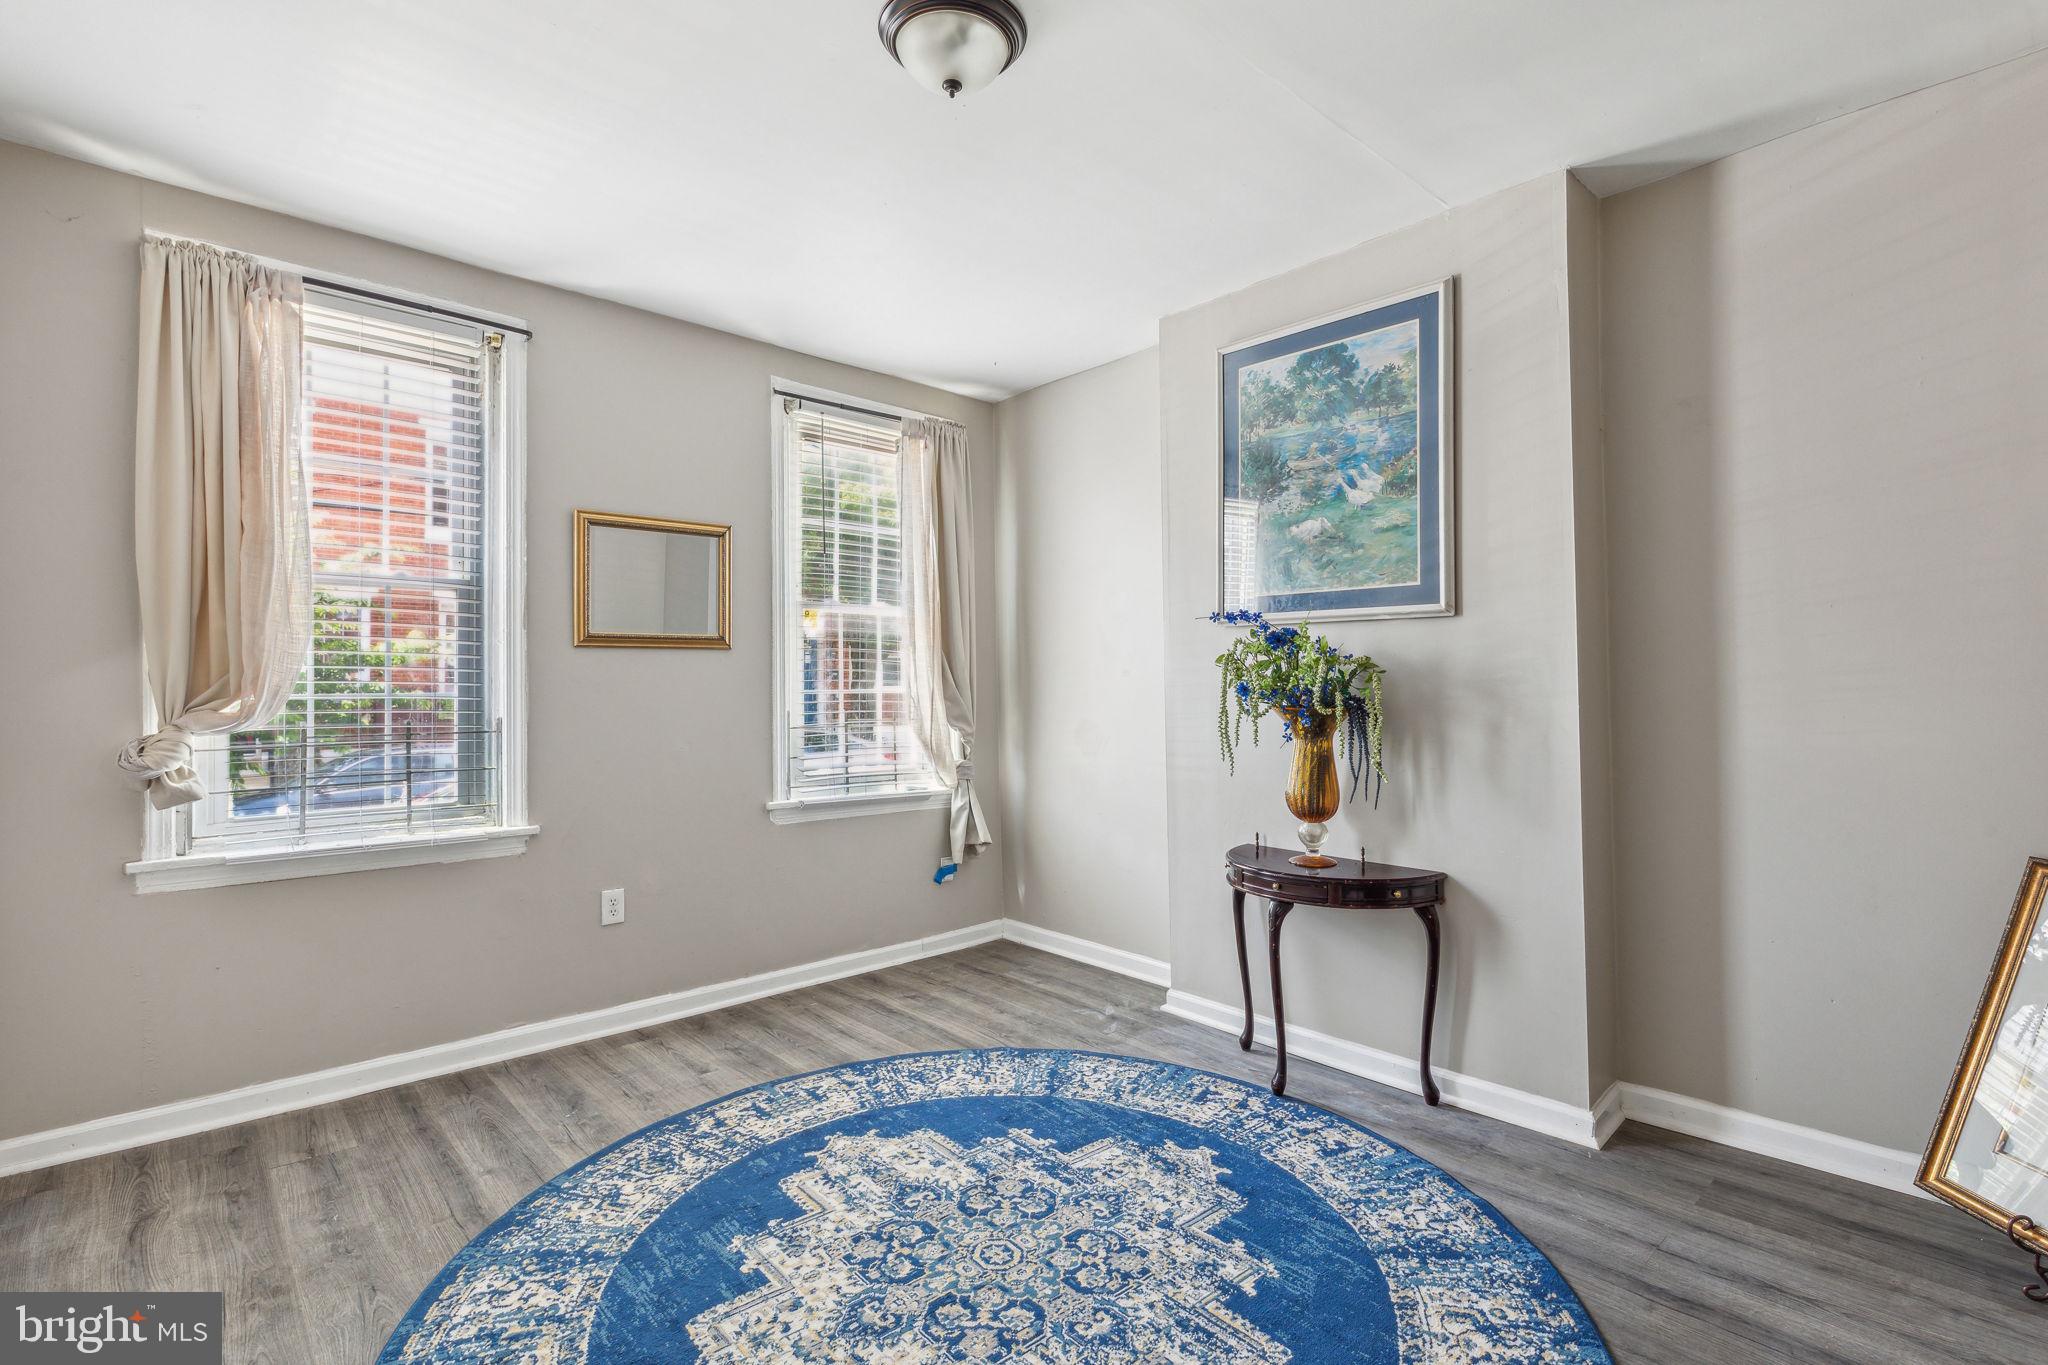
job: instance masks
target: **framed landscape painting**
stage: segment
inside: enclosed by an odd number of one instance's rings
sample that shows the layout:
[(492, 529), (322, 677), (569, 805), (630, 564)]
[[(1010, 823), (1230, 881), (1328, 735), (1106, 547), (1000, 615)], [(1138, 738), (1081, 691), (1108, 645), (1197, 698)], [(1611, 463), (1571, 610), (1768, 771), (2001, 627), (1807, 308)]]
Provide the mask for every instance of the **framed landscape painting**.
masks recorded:
[(1451, 280), (1444, 280), (1412, 293), (1237, 344), (1221, 352), (1222, 503), (1219, 521), (1221, 609), (1253, 609), (1272, 617), (1365, 618), (1453, 614), (1455, 607), (1455, 491), (1451, 434)]

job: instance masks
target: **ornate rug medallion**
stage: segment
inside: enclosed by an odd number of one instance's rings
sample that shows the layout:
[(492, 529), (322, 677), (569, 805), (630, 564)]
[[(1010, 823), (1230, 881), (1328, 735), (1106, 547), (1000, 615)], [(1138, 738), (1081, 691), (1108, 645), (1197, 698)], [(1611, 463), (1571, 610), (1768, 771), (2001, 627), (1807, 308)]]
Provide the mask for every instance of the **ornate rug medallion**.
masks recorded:
[(1065, 1051), (986, 1050), (888, 1058), (774, 1082), (663, 1120), (587, 1160), (538, 1190), (463, 1249), (412, 1307), (385, 1348), (382, 1362), (487, 1362), (921, 1365), (925, 1362), (1608, 1362), (1598, 1331), (1556, 1271), (1512, 1226), (1440, 1171), (1347, 1120), (1238, 1081), (1164, 1063)]
[(962, 1149), (940, 1133), (924, 1130), (902, 1137), (834, 1135), (811, 1168), (781, 1183), (805, 1216), (735, 1241), (745, 1268), (766, 1274), (768, 1286), (701, 1314), (688, 1327), (705, 1362), (831, 1360), (836, 1344), (883, 1359), (902, 1359), (928, 1345), (939, 1359), (997, 1360), (1028, 1352), (1032, 1358), (1286, 1361), (1290, 1354), (1220, 1303), (1230, 1288), (1250, 1290), (1273, 1266), (1206, 1231), (1246, 1202), (1219, 1183), (1211, 1152), (1167, 1146), (1155, 1154), (1110, 1137), (1068, 1154), (1021, 1131)]

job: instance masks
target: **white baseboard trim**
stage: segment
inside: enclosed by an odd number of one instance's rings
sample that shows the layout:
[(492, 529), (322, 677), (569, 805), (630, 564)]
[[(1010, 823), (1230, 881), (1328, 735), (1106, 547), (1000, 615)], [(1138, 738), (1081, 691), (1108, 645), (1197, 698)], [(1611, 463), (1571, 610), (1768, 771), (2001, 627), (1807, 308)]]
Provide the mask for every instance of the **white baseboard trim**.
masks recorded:
[[(1590, 1110), (1582, 1111), (1552, 1099), (1439, 1068), (1435, 1074), (1445, 1103), (1591, 1148), (1602, 1148), (1626, 1119), (1898, 1192), (1927, 1197), (1912, 1184), (1920, 1154), (1893, 1149), (1641, 1085), (1623, 1082), (1611, 1084)], [(1289, 1054), (1412, 1093), (1420, 1091), (1415, 1060), (1293, 1025), (1289, 1029)], [(1242, 1029), (1242, 1008), (1171, 990), (1164, 1011), (1235, 1035)], [(1270, 1047), (1273, 1033), (1269, 1016), (1255, 1018), (1255, 1039)]]
[(1641, 1085), (1621, 1083), (1620, 1111), (1627, 1119), (1898, 1192), (1929, 1198), (1912, 1184), (1920, 1159), (1919, 1153), (1893, 1149)]
[(163, 1105), (0, 1141), (0, 1177), (223, 1127), (666, 1022), (993, 941), (1004, 936), (1004, 921), (990, 921), (947, 933), (582, 1013), (518, 1026), (479, 1036)]
[[(1603, 1116), (1549, 1098), (1436, 1067), (1434, 1074), (1444, 1103), (1589, 1148), (1598, 1148), (1619, 1121), (1618, 1115), (1602, 1129)], [(1357, 1076), (1415, 1094), (1421, 1093), (1417, 1060), (1290, 1024), (1288, 1031), (1289, 1057), (1314, 1061)], [(1163, 1009), (1171, 1014), (1236, 1035), (1242, 1030), (1242, 1009), (1180, 991), (1169, 990)], [(1256, 1015), (1255, 1041), (1272, 1046), (1273, 1026), (1270, 1016)]]
[[(1168, 963), (1007, 918), (901, 943), (478, 1036), (0, 1141), (0, 1177), (215, 1129), (653, 1025), (1003, 939), (1167, 987)], [(1896, 1191), (1921, 1194), (1912, 1184), (1919, 1156), (1640, 1085), (1616, 1082), (1589, 1110), (1442, 1068), (1435, 1072), (1445, 1103), (1591, 1148), (1602, 1147), (1624, 1118)], [(1289, 1031), (1290, 1054), (1411, 1093), (1420, 1089), (1415, 1060), (1294, 1025)], [(1236, 1035), (1243, 1025), (1240, 1007), (1168, 989), (1164, 1011)], [(1271, 1047), (1273, 1022), (1263, 1014), (1255, 1020), (1256, 1039)]]
[(1593, 1146), (1602, 1149), (1625, 1119), (1623, 1095), (1625, 1088), (1619, 1081), (1610, 1084), (1593, 1107)]
[(1002, 923), (1002, 937), (1007, 940), (1115, 972), (1162, 987), (1169, 986), (1170, 968), (1167, 962), (1052, 930), (1016, 919), (1005, 919)]

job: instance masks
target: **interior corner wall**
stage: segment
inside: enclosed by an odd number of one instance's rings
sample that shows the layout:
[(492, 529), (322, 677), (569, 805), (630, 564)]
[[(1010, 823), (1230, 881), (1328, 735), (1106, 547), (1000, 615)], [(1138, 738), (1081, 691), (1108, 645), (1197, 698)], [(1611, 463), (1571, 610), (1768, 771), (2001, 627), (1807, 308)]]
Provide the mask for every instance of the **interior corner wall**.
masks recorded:
[(1614, 856), (1610, 592), (1608, 559), (1600, 293), (1600, 209), (1598, 200), (1574, 177), (1566, 177), (1567, 289), (1576, 607), (1577, 682), (1579, 697), (1579, 796), (1584, 888), (1589, 1088), (1596, 1099), (1620, 1077), (1616, 1061), (1618, 928), (1614, 886)]
[[(932, 810), (776, 827), (765, 814), (771, 771), (769, 563), (771, 374), (929, 411), (964, 422), (978, 461), (995, 459), (993, 408), (947, 393), (2, 142), (0, 146), (0, 455), (6, 474), (8, 534), (0, 539), (0, 693), (14, 722), (0, 784), (0, 1139), (913, 939), (998, 918), (1004, 910), (1001, 844), (944, 887), (933, 886), (945, 816)], [(535, 329), (529, 377), (528, 614), (531, 806), (541, 831), (521, 857), (137, 897), (122, 866), (137, 855), (143, 813), (112, 759), (140, 725), (141, 673), (132, 527), (138, 241), (146, 226), (527, 318)], [(570, 647), (570, 524), (578, 506), (732, 523), (733, 648), (729, 651), (581, 650)], [(1002, 701), (994, 630), (980, 639), (987, 814), (1001, 824)], [(628, 922), (599, 929), (597, 891), (628, 888)], [(994, 619), (993, 537), (979, 550), (980, 615)], [(993, 525), (996, 479), (977, 479), (977, 524)]]
[[(1167, 318), (1160, 325), (1161, 448), (1166, 514), (1165, 632), (1168, 884), (1173, 988), (1218, 1001), (1235, 1001), (1239, 988), (1226, 891), (1218, 874), (1224, 850), (1260, 831), (1277, 843), (1294, 837), (1282, 800), (1287, 752), (1276, 734), (1243, 754), (1233, 780), (1217, 755), (1215, 658), (1227, 634), (1207, 621), (1217, 584), (1218, 350), (1238, 341), (1455, 275), (1460, 613), (1450, 618), (1328, 623), (1330, 638), (1388, 666), (1389, 781), (1378, 809), (1362, 798), (1339, 812), (1331, 845), (1451, 873), (1436, 1059), (1443, 1067), (1579, 1107), (1591, 1103), (1586, 848), (1580, 793), (1582, 716), (1568, 232), (1570, 178), (1560, 172)], [(1400, 1055), (1416, 1053), (1424, 941), (1412, 917), (1301, 910), (1287, 922), (1289, 1022)]]
[(1008, 742), (1004, 757), (1008, 913), (1019, 920), (1157, 960), (1167, 957), (1165, 753), (1158, 377), (1158, 351), (1149, 350), (1015, 396), (998, 407), (1001, 455), (997, 550)]
[(1899, 1149), (1923, 1145), (1977, 1000), (2026, 856), (2048, 850), (2048, 743), (2040, 681), (2048, 672), (2048, 556), (2043, 553), (2048, 427), (2048, 58), (2031, 57), (1835, 120), (1603, 202), (1604, 361), (1612, 580), (1621, 1073), (1636, 1082)]

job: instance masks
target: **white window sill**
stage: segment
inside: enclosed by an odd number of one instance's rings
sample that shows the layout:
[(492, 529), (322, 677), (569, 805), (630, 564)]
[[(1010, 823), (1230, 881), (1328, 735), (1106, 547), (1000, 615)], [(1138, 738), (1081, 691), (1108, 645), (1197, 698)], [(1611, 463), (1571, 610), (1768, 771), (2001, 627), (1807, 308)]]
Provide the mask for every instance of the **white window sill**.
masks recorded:
[(916, 811), (948, 808), (951, 802), (951, 792), (940, 790), (917, 792), (896, 792), (866, 795), (820, 796), (769, 801), (766, 807), (771, 820), (779, 825), (909, 811)]
[(539, 827), (525, 824), (423, 834), (387, 836), (368, 841), (357, 839), (325, 845), (214, 850), (173, 857), (140, 860), (126, 865), (138, 894), (197, 889), (376, 869), (474, 860), (520, 854)]

